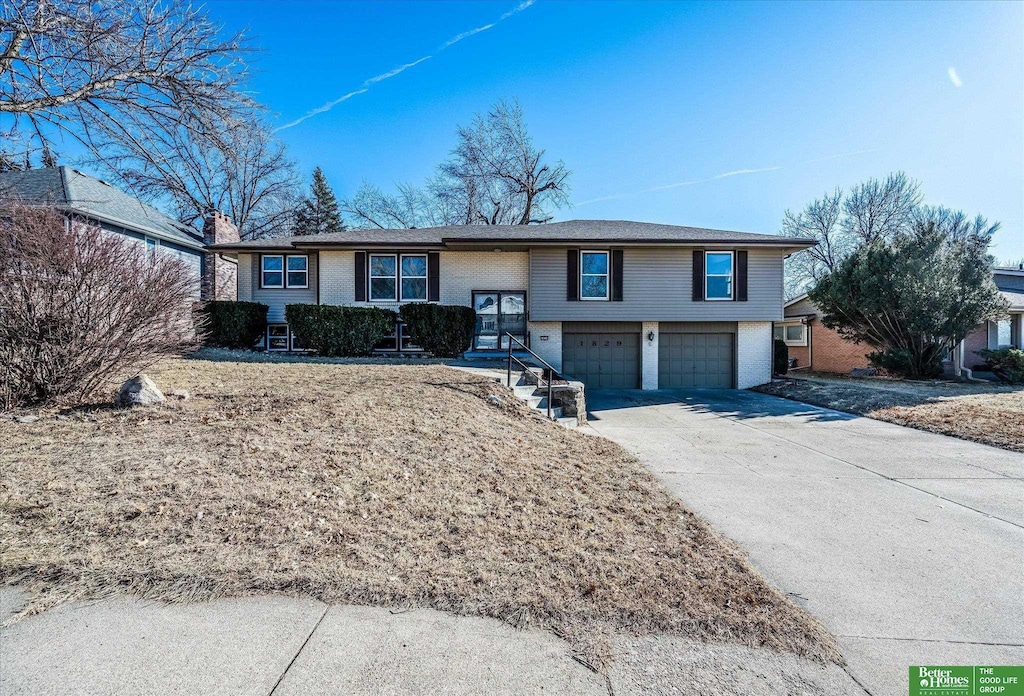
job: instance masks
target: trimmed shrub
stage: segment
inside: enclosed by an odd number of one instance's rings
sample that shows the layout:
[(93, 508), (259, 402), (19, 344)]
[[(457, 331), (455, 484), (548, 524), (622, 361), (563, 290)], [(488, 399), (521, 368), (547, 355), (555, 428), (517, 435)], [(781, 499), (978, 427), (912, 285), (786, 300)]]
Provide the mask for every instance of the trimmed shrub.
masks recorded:
[(266, 333), (268, 305), (262, 303), (233, 301), (209, 301), (200, 306), (198, 311), (205, 333), (205, 345), (235, 349), (251, 349)]
[(300, 304), (290, 304), (285, 307), (285, 316), (291, 331), (302, 345), (324, 356), (335, 357), (354, 357), (371, 355), (377, 343), (392, 333), (397, 316), (394, 311), (373, 307), (346, 307), (330, 305)]
[(942, 352), (937, 346), (933, 349), (914, 352), (904, 349), (870, 352), (866, 357), (873, 366), (884, 369), (888, 372), (902, 377), (918, 379), (940, 377), (943, 373)]
[(773, 368), (774, 374), (781, 375), (787, 374), (789, 367), (788, 345), (782, 340), (774, 339), (774, 359)]
[(984, 350), (978, 351), (979, 355), (985, 359), (988, 367), (997, 377), (1001, 381), (1013, 384), (1024, 383), (1024, 350), (1012, 348), (1004, 348), (992, 350)]
[(429, 353), (437, 357), (455, 357), (467, 350), (471, 346), (476, 324), (476, 315), (472, 308), (458, 305), (420, 304), (407, 304), (400, 307), (400, 315), (408, 330), (413, 341)]

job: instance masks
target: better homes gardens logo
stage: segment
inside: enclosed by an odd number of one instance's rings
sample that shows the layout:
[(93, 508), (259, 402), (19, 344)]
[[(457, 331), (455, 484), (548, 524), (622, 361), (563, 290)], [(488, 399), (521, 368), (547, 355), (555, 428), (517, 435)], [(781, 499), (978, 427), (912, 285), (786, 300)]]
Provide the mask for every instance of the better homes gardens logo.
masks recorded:
[(992, 694), (1003, 696), (1024, 696), (1024, 667), (970, 666), (938, 667), (912, 666), (909, 671), (909, 696), (976, 696)]

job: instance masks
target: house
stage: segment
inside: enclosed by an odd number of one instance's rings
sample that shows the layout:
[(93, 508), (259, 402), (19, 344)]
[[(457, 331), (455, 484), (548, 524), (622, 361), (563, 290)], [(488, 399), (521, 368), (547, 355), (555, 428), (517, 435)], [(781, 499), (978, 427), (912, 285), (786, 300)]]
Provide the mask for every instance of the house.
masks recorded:
[[(215, 245), (213, 250), (238, 256), (238, 299), (269, 305), (267, 346), (271, 351), (297, 348), (285, 320), (285, 306), (293, 302), (396, 308), (410, 301), (473, 306), (478, 320), (470, 355), (500, 355), (507, 347), (506, 333), (517, 337), (557, 370), (594, 388), (749, 387), (771, 380), (772, 322), (783, 319), (783, 262), (786, 256), (812, 245), (814, 241), (767, 235), (625, 221), (581, 220), (530, 226), (454, 226), (422, 229), (354, 230), (322, 235), (257, 240)], [(392, 352), (416, 350), (401, 323), (379, 349)]]
[(821, 322), (823, 315), (805, 293), (787, 302), (784, 306), (784, 320), (774, 326), (775, 338), (784, 341), (787, 346), (792, 369), (808, 369), (821, 372), (848, 373), (851, 369), (870, 366), (865, 355), (875, 349), (863, 344), (859, 344), (842, 337), (836, 331), (825, 326)]
[(66, 166), (0, 173), (0, 203), (23, 203), (33, 205), (54, 205), (70, 217), (86, 220), (109, 232), (139, 243), (150, 253), (172, 254), (185, 262), (195, 275), (197, 290), (203, 299), (235, 299), (236, 267), (234, 259), (206, 250), (209, 243), (239, 241), (238, 231), (225, 215), (214, 212), (206, 217), (202, 234), (190, 226), (179, 222), (107, 183)]
[[(821, 323), (822, 314), (804, 293), (786, 303), (784, 309), (785, 319), (775, 325), (775, 338), (786, 342), (791, 361), (795, 359), (794, 369), (808, 369), (820, 372), (846, 373), (855, 368), (868, 366), (866, 354), (874, 349), (844, 338)], [(993, 278), (1002, 295), (1010, 305), (1008, 316), (995, 321), (989, 321), (976, 327), (959, 346), (947, 362), (947, 369), (955, 373), (954, 362), (970, 370), (988, 370), (984, 360), (977, 352), (981, 350), (1008, 347), (1021, 348), (1024, 343), (1024, 268), (993, 268)]]

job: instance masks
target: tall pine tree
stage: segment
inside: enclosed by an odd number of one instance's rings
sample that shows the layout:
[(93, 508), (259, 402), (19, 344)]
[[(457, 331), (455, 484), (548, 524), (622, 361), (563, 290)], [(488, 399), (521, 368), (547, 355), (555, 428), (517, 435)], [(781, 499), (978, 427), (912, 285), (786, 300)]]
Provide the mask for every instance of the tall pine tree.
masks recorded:
[(301, 202), (296, 212), (293, 230), (293, 235), (312, 235), (344, 231), (345, 227), (342, 221), (337, 200), (321, 169), (317, 166), (313, 172), (311, 195)]

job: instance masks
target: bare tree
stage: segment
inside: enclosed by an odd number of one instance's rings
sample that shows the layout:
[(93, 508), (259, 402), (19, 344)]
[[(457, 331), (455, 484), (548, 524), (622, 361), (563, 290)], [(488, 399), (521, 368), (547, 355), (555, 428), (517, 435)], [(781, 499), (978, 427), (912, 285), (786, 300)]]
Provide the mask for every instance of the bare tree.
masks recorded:
[(294, 209), (301, 197), (297, 172), (282, 145), (256, 113), (250, 112), (244, 119), (218, 124), (216, 138), (208, 138), (187, 128), (141, 130), (122, 140), (119, 155), (104, 160), (113, 175), (142, 197), (152, 200), (171, 198), (182, 221), (191, 224), (212, 209), (220, 210), (233, 219), (243, 238), (248, 239), (289, 234)]
[(0, 407), (83, 399), (134, 374), (167, 355), (178, 354), (193, 347), (197, 339), (192, 323), (192, 306), (198, 283), (183, 261), (169, 254), (148, 255), (145, 246), (75, 218), (70, 221), (54, 208), (13, 205), (0, 211), (0, 286)]
[(526, 127), (519, 103), (500, 101), (485, 115), (477, 115), (471, 125), (458, 128), (456, 145), (447, 161), (438, 166), (436, 174), (421, 188), (405, 184), (398, 186), (398, 194), (388, 194), (365, 182), (351, 199), (344, 202), (344, 210), (356, 225), (381, 228), (424, 226), (451, 224), (503, 224), (520, 225), (541, 223), (550, 221), (552, 209), (568, 204), (570, 172), (561, 161), (550, 163), (545, 161), (545, 151), (535, 147)]
[[(810, 238), (818, 241), (817, 245), (792, 256), (786, 263), (786, 293), (792, 297), (804, 291), (832, 271), (862, 243), (867, 243), (879, 238), (892, 239), (895, 235), (908, 231), (927, 209), (921, 207), (922, 199), (919, 184), (901, 171), (888, 176), (885, 180), (871, 179), (855, 186), (846, 194), (840, 189), (814, 200), (798, 213), (786, 209), (782, 224), (782, 234), (786, 236)], [(962, 225), (965, 221), (961, 220), (955, 224)]]
[(249, 104), (238, 89), (246, 70), (240, 59), (245, 47), (241, 33), (225, 37), (202, 9), (184, 3), (136, 0), (3, 0), (0, 22), (0, 113), (14, 114), (13, 125), (4, 135), (5, 166), (21, 167), (55, 162), (58, 142), (67, 136), (80, 142), (99, 157), (118, 144), (129, 125), (163, 129), (186, 128), (210, 138), (216, 135), (208, 127), (217, 120), (229, 120)]

